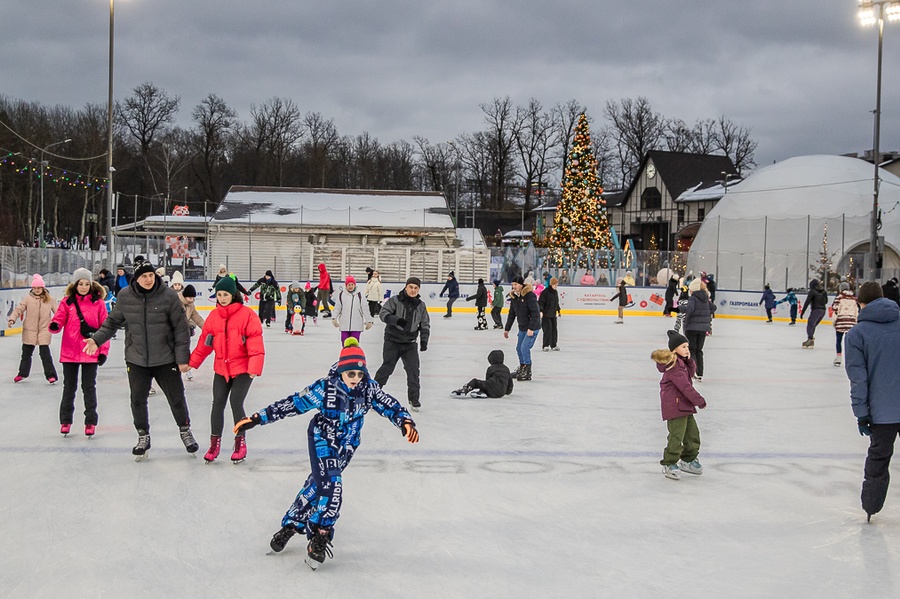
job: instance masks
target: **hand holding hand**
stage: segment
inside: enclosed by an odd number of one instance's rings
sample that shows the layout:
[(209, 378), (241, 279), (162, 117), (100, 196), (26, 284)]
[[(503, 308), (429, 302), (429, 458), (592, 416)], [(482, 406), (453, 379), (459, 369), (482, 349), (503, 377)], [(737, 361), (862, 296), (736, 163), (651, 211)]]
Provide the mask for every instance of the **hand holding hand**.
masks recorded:
[(190, 371), (192, 367), (188, 364), (179, 364), (178, 367), (180, 372), (182, 373), (186, 373)]
[(858, 419), (858, 428), (860, 435), (865, 436), (871, 436), (871, 426), (873, 423), (871, 417), (867, 416)]
[(414, 425), (411, 421), (407, 420), (403, 424), (403, 433), (406, 439), (410, 443), (417, 443), (419, 440), (419, 435)]
[(261, 416), (257, 413), (255, 413), (250, 416), (242, 419), (234, 426), (233, 432), (237, 435), (242, 434), (261, 423)]
[(90, 356), (95, 355), (99, 349), (97, 343), (92, 339), (86, 339), (85, 342), (85, 346), (83, 350), (84, 353)]
[[(57, 332), (61, 329), (59, 323), (54, 321), (50, 323), (49, 327), (48, 327), (51, 332)], [(14, 321), (10, 321), (10, 326), (12, 326), (13, 322)]]

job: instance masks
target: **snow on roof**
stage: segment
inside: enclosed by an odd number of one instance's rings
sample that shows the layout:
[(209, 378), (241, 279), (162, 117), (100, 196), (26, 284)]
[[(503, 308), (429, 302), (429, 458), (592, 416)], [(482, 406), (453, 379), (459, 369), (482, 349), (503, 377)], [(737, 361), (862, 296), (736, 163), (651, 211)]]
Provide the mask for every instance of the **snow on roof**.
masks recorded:
[(213, 224), (248, 223), (267, 225), (294, 226), (308, 225), (416, 228), (454, 228), (444, 197), (441, 193), (363, 190), (312, 190), (292, 188), (262, 188), (232, 187), (211, 219)]
[(461, 247), (470, 248), (480, 248), (487, 247), (481, 230), (476, 228), (456, 228), (456, 239), (460, 240)]
[(686, 190), (674, 200), (679, 203), (686, 202), (706, 201), (719, 200), (726, 194), (723, 185), (718, 182), (713, 183), (700, 183)]

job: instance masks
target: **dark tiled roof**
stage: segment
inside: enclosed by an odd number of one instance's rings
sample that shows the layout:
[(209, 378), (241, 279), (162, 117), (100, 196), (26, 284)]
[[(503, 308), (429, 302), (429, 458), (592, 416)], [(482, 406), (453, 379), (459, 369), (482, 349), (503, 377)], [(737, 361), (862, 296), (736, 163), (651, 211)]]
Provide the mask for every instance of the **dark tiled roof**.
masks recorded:
[(723, 180), (723, 172), (737, 176), (737, 171), (730, 158), (726, 156), (706, 154), (697, 154), (652, 150), (645, 155), (635, 176), (624, 195), (626, 199), (630, 197), (640, 177), (642, 177), (647, 163), (652, 159), (657, 171), (657, 176), (661, 178), (673, 200), (679, 196), (686, 190), (695, 186), (700, 183), (710, 183)]

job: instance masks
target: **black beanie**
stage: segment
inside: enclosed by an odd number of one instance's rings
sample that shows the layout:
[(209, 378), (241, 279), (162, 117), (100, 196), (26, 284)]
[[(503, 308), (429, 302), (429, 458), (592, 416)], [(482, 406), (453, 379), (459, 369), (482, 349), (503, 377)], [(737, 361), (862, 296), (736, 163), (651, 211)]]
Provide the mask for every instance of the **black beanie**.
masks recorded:
[(155, 269), (150, 262), (143, 262), (136, 266), (133, 277), (136, 279), (143, 275), (147, 273), (155, 273)]
[(868, 304), (875, 300), (883, 297), (883, 291), (881, 285), (874, 281), (868, 281), (860, 285), (857, 296), (857, 301), (861, 304)]
[(406, 285), (413, 284), (417, 286), (421, 287), (421, 281), (419, 278), (415, 277), (409, 277), (406, 282)]
[(192, 284), (188, 284), (183, 290), (182, 293), (183, 297), (196, 297), (196, 289)]
[(687, 338), (683, 335), (673, 330), (667, 331), (668, 339), (668, 350), (673, 351), (680, 346), (685, 343), (689, 343)]

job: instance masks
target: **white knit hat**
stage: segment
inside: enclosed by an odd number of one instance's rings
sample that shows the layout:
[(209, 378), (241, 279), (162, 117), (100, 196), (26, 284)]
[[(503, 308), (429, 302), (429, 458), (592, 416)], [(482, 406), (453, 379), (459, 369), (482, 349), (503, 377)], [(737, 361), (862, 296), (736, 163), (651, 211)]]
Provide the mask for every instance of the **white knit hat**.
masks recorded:
[(171, 276), (170, 282), (172, 285), (177, 284), (184, 285), (184, 279), (181, 271), (175, 270)]

